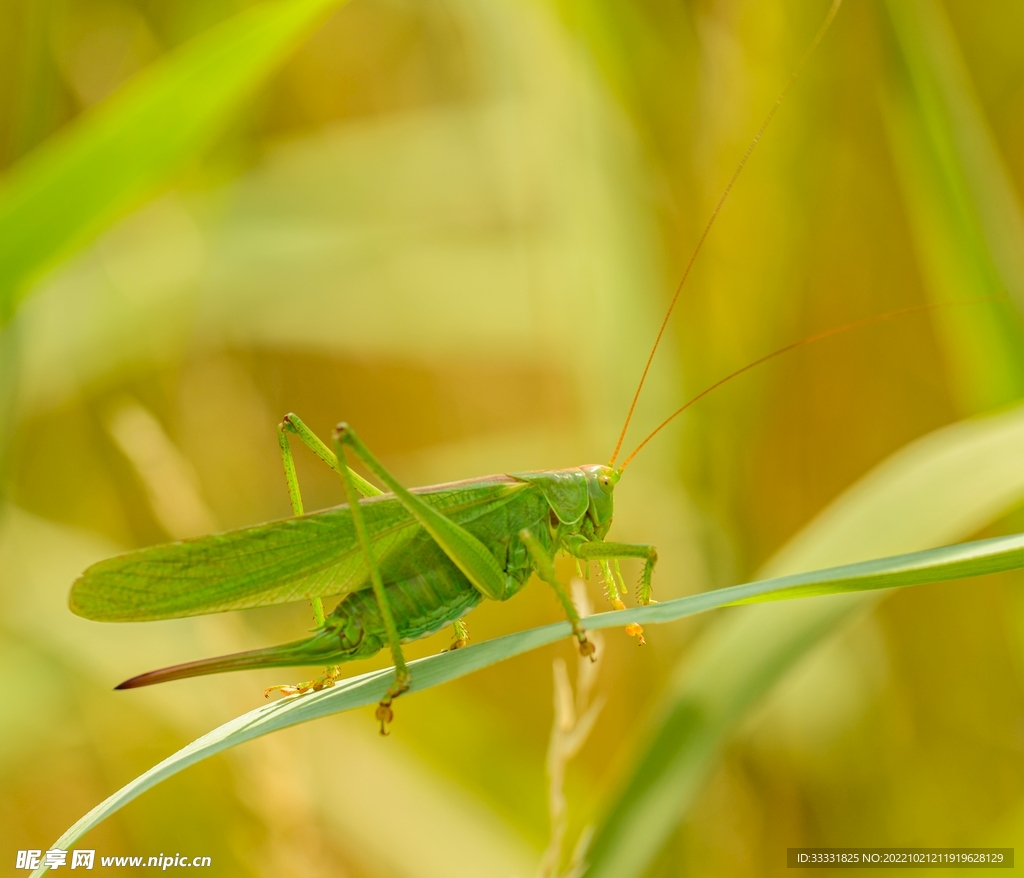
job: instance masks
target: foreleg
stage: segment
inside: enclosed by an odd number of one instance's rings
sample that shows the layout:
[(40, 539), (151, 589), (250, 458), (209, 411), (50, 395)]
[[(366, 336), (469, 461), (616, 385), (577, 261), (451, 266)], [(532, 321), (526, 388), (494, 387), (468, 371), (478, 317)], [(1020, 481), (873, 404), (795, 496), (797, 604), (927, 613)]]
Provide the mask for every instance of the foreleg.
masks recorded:
[(658, 558), (656, 548), (650, 545), (596, 541), (580, 542), (570, 547), (570, 553), (582, 560), (613, 561), (624, 558), (642, 558), (645, 562), (637, 595), (639, 602), (644, 605), (649, 604), (651, 600), (653, 570)]
[[(657, 560), (657, 550), (651, 545), (594, 541), (577, 543), (569, 548), (574, 556), (586, 561), (594, 560), (600, 562), (611, 596), (613, 588), (612, 604), (615, 609), (625, 608), (620, 599), (610, 565), (614, 565), (615, 573), (621, 578), (618, 568), (618, 560), (622, 558), (642, 558), (645, 562), (637, 595), (640, 603), (645, 605), (651, 603), (652, 581), (653, 570)], [(640, 644), (644, 644), (643, 629), (638, 623), (629, 623), (625, 630), (631, 636), (637, 637)]]

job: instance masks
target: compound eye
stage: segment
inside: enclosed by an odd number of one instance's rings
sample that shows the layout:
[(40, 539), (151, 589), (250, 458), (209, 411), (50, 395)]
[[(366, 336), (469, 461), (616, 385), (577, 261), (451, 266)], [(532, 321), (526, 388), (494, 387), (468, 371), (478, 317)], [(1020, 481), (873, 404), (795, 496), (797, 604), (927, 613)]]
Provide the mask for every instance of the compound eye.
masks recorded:
[(600, 485), (605, 491), (609, 491), (611, 488), (611, 478), (607, 475), (601, 475), (598, 480)]

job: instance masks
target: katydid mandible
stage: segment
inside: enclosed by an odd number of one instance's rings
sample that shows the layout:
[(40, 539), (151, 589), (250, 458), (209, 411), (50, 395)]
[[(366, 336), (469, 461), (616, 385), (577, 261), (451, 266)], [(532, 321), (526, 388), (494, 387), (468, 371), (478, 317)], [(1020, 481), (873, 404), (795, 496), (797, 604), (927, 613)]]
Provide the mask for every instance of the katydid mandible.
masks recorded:
[[(811, 45), (753, 139), (703, 231), (658, 332), (609, 463), (555, 470), (496, 475), (410, 490), (399, 483), (345, 423), (337, 425), (329, 448), (295, 414), (286, 415), (279, 428), (279, 440), (294, 517), (228, 532), (146, 548), (100, 562), (88, 568), (72, 587), (69, 605), (76, 614), (99, 621), (142, 621), (182, 617), (311, 599), (318, 629), (308, 638), (277, 646), (182, 664), (133, 677), (116, 687), (122, 689), (230, 670), (307, 665), (327, 665), (324, 675), (302, 685), (277, 687), (289, 696), (330, 686), (340, 677), (340, 664), (390, 648), (396, 677), (375, 712), (383, 735), (393, 717), (392, 702), (411, 684), (401, 645), (453, 625), (456, 649), (468, 638), (462, 617), (484, 599), (503, 601), (520, 591), (534, 573), (552, 587), (566, 614), (582, 655), (594, 653), (578, 614), (555, 572), (553, 557), (561, 551), (584, 563), (597, 562), (613, 607), (620, 610), (626, 589), (618, 568), (620, 559), (637, 558), (644, 562), (636, 598), (643, 604), (650, 603), (657, 552), (651, 545), (606, 541), (613, 518), (613, 489), (630, 460), (666, 424), (715, 387), (773, 356), (851, 327), (823, 333), (778, 350), (723, 379), (672, 414), (617, 467), (615, 463), (655, 353), (696, 256), (750, 154), (838, 10), (840, 0), (835, 1)], [(339, 474), (347, 504), (304, 515), (288, 436), (294, 435)], [(348, 468), (350, 452), (389, 490), (384, 493)], [(324, 617), (321, 598), (342, 596), (332, 613)], [(635, 623), (626, 630), (643, 642), (642, 630)]]

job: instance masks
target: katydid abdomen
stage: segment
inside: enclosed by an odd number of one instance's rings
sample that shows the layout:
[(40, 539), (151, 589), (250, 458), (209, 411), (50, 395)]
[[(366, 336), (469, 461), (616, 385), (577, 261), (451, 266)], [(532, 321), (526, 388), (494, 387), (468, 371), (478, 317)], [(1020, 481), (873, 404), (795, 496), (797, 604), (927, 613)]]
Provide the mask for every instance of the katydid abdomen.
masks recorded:
[[(119, 689), (135, 688), (162, 682), (236, 670), (304, 665), (335, 665), (356, 659), (369, 658), (388, 646), (388, 635), (374, 593), (367, 588), (344, 596), (319, 630), (310, 637), (287, 644), (173, 666), (137, 676), (119, 685)], [(385, 587), (402, 642), (408, 642), (433, 634), (456, 621), (480, 603), (482, 596), (454, 564), (443, 557), (445, 562), (408, 578), (388, 583)]]

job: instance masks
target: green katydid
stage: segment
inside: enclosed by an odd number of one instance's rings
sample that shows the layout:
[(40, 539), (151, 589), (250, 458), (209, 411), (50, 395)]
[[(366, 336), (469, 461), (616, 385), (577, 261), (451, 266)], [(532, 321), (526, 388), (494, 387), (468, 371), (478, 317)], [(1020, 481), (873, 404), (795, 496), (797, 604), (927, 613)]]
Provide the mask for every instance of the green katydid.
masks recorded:
[[(279, 428), (279, 442), (295, 517), (228, 532), (146, 548), (100, 562), (88, 568), (72, 587), (69, 606), (78, 615), (102, 621), (137, 621), (165, 619), (311, 599), (318, 628), (309, 638), (277, 646), (182, 664), (133, 677), (117, 688), (129, 688), (228, 670), (320, 664), (329, 666), (322, 677), (299, 686), (277, 687), (292, 695), (329, 686), (340, 676), (339, 664), (390, 648), (396, 677), (376, 710), (383, 734), (392, 718), (392, 701), (409, 687), (410, 677), (401, 644), (454, 625), (456, 648), (467, 637), (462, 617), (484, 598), (502, 601), (517, 593), (534, 573), (551, 586), (569, 618), (582, 655), (593, 653), (578, 614), (556, 574), (552, 558), (561, 551), (588, 565), (597, 561), (614, 608), (621, 608), (626, 589), (618, 569), (619, 559), (638, 558), (644, 562), (637, 597), (642, 604), (650, 602), (657, 551), (650, 545), (605, 541), (612, 523), (614, 487), (631, 459), (668, 423), (717, 386), (774, 356), (841, 331), (916, 309), (906, 309), (807, 338), (760, 358), (713, 385), (665, 419), (617, 468), (615, 463), (655, 353), (693, 262), (746, 161), (811, 52), (817, 46), (839, 8), (836, 0), (813, 43), (760, 128), (716, 206), (664, 317), (609, 463), (558, 470), (496, 475), (410, 490), (400, 484), (345, 423), (335, 427), (332, 450), (294, 415), (286, 415)], [(348, 503), (323, 511), (304, 515), (288, 437), (293, 434), (339, 474)], [(349, 451), (389, 490), (385, 494), (346, 466)], [(329, 594), (342, 596), (332, 613), (325, 618), (320, 600)], [(632, 624), (626, 630), (643, 641), (641, 628)]]
[[(466, 637), (460, 618), (484, 599), (507, 600), (535, 573), (552, 586), (573, 626), (582, 654), (593, 653), (569, 596), (555, 574), (552, 557), (561, 548), (580, 560), (601, 562), (612, 598), (621, 605), (611, 562), (632, 557), (645, 559), (639, 598), (649, 603), (656, 552), (652, 546), (603, 541), (612, 522), (613, 490), (621, 471), (602, 465), (481, 478), (408, 491), (379, 462), (345, 424), (335, 428), (333, 453), (295, 415), (286, 416), (280, 427), (283, 457), (294, 508), (301, 513), (301, 501), (287, 438), (293, 432), (340, 474), (349, 503), (332, 509), (243, 529), (144, 549), (93, 564), (72, 587), (71, 609), (87, 618), (109, 621), (165, 619), (333, 595), (344, 596), (312, 637), (294, 643), (176, 666), (135, 677), (117, 688), (127, 688), (215, 672), (245, 668), (338, 663), (371, 655), (390, 645), (397, 677), (377, 710), (383, 731), (391, 717), (391, 700), (409, 687), (401, 644), (455, 624), (457, 643)], [(384, 495), (344, 465), (348, 448), (392, 491)], [(288, 694), (329, 686), (339, 673), (333, 666), (319, 679), (298, 687), (283, 687)]]

